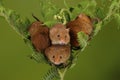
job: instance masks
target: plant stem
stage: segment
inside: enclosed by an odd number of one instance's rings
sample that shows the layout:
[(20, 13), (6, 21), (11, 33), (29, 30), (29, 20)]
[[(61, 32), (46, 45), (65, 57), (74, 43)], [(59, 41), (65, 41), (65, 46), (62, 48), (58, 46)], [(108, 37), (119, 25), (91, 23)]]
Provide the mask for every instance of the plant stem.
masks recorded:
[(60, 80), (64, 80), (64, 77), (67, 70), (67, 68), (65, 68), (62, 72), (59, 68), (58, 71), (58, 72), (60, 76)]

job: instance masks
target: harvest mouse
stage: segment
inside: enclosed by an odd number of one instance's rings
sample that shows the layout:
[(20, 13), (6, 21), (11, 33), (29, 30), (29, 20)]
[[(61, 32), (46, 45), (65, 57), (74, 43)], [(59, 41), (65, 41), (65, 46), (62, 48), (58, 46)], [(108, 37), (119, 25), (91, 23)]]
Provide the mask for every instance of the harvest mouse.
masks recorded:
[(67, 23), (66, 26), (68, 28), (70, 28), (70, 34), (71, 38), (70, 36), (70, 42), (72, 47), (79, 47), (80, 45), (77, 40), (77, 33), (81, 31), (82, 31), (89, 36), (90, 36), (93, 30), (93, 25), (90, 17), (84, 14), (80, 14), (76, 19)]
[(50, 35), (49, 33), (52, 44), (56, 44), (65, 45), (69, 43), (70, 42), (69, 29), (65, 29), (67, 28), (61, 23), (57, 23), (59, 24), (55, 24), (50, 30)]
[(33, 22), (29, 28), (29, 30), (28, 30), (31, 38), (30, 38), (32, 43), (36, 50), (36, 51), (41, 52), (39, 51), (44, 51), (46, 48), (50, 46), (49, 32), (49, 28), (47, 26), (43, 25), (43, 23), (39, 21), (34, 21), (36, 22)]
[(45, 50), (45, 54), (49, 61), (54, 64), (56, 65), (65, 64), (66, 62), (70, 57), (70, 52), (71, 54), (70, 50), (70, 46), (66, 45), (53, 45), (51, 46)]

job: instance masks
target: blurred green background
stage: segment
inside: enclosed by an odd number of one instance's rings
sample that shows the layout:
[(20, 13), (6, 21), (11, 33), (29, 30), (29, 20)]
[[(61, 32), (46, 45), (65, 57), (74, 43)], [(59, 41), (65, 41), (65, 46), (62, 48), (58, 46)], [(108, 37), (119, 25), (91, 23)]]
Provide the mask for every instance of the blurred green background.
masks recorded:
[[(89, 46), (80, 54), (77, 63), (77, 65), (73, 68), (67, 71), (66, 75), (65, 76), (65, 80), (120, 80), (120, 31), (116, 22), (113, 19), (108, 25), (104, 26), (97, 36), (96, 35), (92, 41), (91, 41)], [(32, 54), (32, 52), (30, 49), (24, 42), (21, 38), (8, 24), (4, 19), (0, 17), (0, 80), (39, 80), (50, 67), (48, 65), (44, 64), (39, 64), (34, 61), (29, 59), (27, 56), (30, 54)], [(20, 15), (25, 16), (31, 19), (32, 20), (34, 20), (31, 15), (33, 13), (37, 16), (39, 17), (40, 11), (39, 2), (41, 1), (37, 0), (3, 0), (5, 4), (6, 7), (14, 10), (20, 14)], [(63, 7), (63, 0), (53, 0), (53, 2), (59, 6), (59, 7)], [(74, 5), (80, 1), (81, 0), (66, 0), (69, 4)]]

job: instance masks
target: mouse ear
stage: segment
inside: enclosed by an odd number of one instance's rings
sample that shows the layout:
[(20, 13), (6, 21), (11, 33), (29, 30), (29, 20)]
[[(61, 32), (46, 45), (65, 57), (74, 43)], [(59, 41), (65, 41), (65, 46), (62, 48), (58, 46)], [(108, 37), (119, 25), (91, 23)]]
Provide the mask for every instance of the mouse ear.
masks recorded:
[(55, 28), (51, 28), (50, 31), (50, 33), (54, 33), (58, 30)]
[(49, 46), (46, 50), (45, 48), (45, 55), (48, 55), (50, 52), (50, 48)]
[(69, 32), (70, 30), (70, 28), (67, 28), (66, 31)]

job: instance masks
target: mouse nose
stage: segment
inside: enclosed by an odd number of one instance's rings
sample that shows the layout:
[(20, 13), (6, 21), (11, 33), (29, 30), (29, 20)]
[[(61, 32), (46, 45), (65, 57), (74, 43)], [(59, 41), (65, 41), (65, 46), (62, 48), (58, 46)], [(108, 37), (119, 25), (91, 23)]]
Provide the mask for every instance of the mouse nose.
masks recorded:
[(65, 40), (61, 39), (60, 42), (61, 44), (65, 44)]
[(55, 59), (54, 63), (55, 65), (59, 65), (60, 64), (60, 60), (59, 59)]

